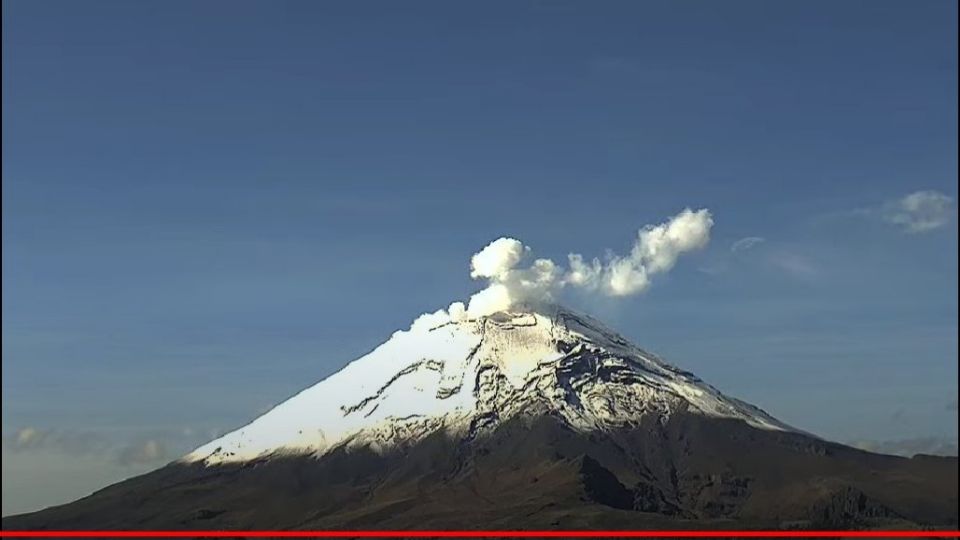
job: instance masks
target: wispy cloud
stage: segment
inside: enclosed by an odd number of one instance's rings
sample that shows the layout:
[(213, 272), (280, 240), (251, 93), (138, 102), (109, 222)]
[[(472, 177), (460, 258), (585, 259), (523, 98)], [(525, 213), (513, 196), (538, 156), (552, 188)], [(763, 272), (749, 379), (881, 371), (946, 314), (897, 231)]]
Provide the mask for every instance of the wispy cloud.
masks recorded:
[(956, 216), (957, 211), (954, 197), (935, 190), (920, 190), (876, 205), (828, 212), (811, 217), (809, 221), (812, 225), (836, 226), (836, 223), (848, 220), (862, 220), (899, 227), (904, 232), (912, 234), (926, 233), (940, 229), (950, 224)]
[(943, 227), (949, 223), (954, 213), (954, 199), (946, 194), (932, 190), (924, 190), (909, 194), (895, 201), (890, 201), (881, 208), (880, 213), (883, 220), (901, 227), (908, 233), (921, 233), (931, 231)]
[(877, 453), (905, 456), (909, 457), (918, 454), (954, 456), (958, 455), (958, 444), (956, 439), (952, 440), (941, 437), (930, 436), (906, 439), (881, 441), (857, 441), (850, 444), (855, 447)]
[(130, 445), (121, 448), (117, 456), (117, 461), (122, 465), (134, 465), (155, 464), (161, 462), (168, 461), (172, 456), (168, 452), (164, 443), (154, 439), (150, 439), (143, 442)]
[(148, 435), (120, 436), (97, 431), (77, 431), (46, 429), (28, 426), (17, 430), (3, 437), (2, 442), (4, 450), (15, 453), (34, 452), (52, 453), (73, 457), (96, 457), (122, 465), (160, 465), (179, 454), (184, 453), (204, 440), (204, 434), (190, 428), (166, 432), (156, 432)]
[(93, 429), (55, 429), (27, 426), (11, 432), (5, 432), (2, 438), (3, 470), (3, 515), (35, 510), (51, 505), (65, 503), (129, 477), (156, 469), (195, 448), (200, 444), (223, 434), (223, 430), (210, 430), (196, 426), (177, 428), (139, 429), (133, 431)]
[[(777, 244), (766, 246), (762, 250), (758, 247), (769, 242), (765, 237), (757, 236), (746, 236), (731, 242), (726, 252), (716, 252), (712, 260), (698, 268), (700, 272), (710, 275), (718, 275), (734, 271), (741, 272), (745, 270), (745, 265), (758, 264), (763, 264), (767, 266), (767, 271), (773, 271), (796, 278), (808, 280), (820, 275), (820, 268), (811, 258), (797, 251), (794, 247)], [(752, 252), (761, 252), (756, 255)]]
[(779, 269), (794, 277), (804, 279), (810, 279), (817, 276), (820, 272), (819, 268), (812, 260), (805, 256), (797, 253), (785, 251), (782, 251), (771, 254), (768, 260), (770, 264)]
[(735, 253), (749, 250), (766, 241), (766, 238), (755, 236), (750, 236), (739, 239), (731, 244), (730, 251), (731, 253)]
[(56, 430), (42, 429), (34, 427), (25, 427), (18, 430), (9, 436), (3, 438), (3, 445), (13, 452), (41, 450), (50, 450), (73, 455), (86, 455), (102, 453), (108, 450), (111, 445), (103, 436), (92, 432), (75, 432)]
[(725, 273), (729, 268), (729, 264), (723, 261), (716, 261), (703, 265), (696, 269), (700, 272), (711, 276), (715, 276)]

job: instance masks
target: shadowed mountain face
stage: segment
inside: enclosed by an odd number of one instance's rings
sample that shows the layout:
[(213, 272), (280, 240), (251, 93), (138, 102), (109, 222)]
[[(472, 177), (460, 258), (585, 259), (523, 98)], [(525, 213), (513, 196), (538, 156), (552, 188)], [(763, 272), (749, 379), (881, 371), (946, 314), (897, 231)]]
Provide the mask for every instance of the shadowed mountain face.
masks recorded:
[(330, 377), (281, 404), (248, 425), (207, 444), (160, 470), (120, 483), (70, 504), (3, 519), (3, 529), (364, 529), (666, 528), (807, 527), (828, 528), (956, 526), (958, 518), (958, 459), (920, 456), (911, 459), (874, 454), (828, 442), (789, 427), (756, 407), (725, 395), (696, 377), (636, 347), (595, 320), (557, 307), (410, 328)]
[(4, 519), (3, 529), (126, 528), (196, 529), (511, 528), (609, 528), (804, 527), (830, 528), (956, 526), (958, 517), (957, 458), (918, 456), (911, 459), (873, 454), (797, 433), (762, 430), (739, 421), (682, 413), (663, 424), (652, 421), (600, 435), (583, 435), (547, 415), (531, 421), (517, 419), (504, 423), (490, 436), (466, 443), (436, 433), (411, 446), (382, 454), (362, 449), (340, 449), (320, 457), (277, 457), (227, 465), (175, 464), (110, 487), (71, 504)]

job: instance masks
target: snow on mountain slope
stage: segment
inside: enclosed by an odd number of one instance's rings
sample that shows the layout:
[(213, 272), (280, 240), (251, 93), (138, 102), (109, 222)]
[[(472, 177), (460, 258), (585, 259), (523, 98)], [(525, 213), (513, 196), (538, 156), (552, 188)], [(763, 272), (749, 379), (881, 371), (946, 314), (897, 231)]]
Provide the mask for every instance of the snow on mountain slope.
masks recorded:
[(184, 461), (212, 464), (244, 461), (276, 453), (323, 453), (341, 445), (367, 445), (376, 450), (411, 443), (442, 428), (457, 437), (474, 438), (514, 415), (553, 414), (577, 430), (590, 431), (625, 425), (651, 414), (664, 418), (678, 409), (713, 416), (741, 419), (756, 427), (775, 430), (793, 429), (753, 406), (726, 396), (697, 378), (634, 346), (593, 319), (556, 306), (534, 310), (509, 312), (431, 327), (416, 324), (411, 330), (398, 332), (378, 348), (324, 380), (285, 401), (251, 423), (201, 447), (184, 457)]

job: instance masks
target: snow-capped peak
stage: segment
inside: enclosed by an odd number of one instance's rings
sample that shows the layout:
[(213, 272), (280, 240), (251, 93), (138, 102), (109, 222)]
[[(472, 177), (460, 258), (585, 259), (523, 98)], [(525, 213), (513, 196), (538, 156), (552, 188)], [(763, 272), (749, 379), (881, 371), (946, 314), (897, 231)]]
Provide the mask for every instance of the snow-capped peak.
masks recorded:
[(434, 326), (416, 324), (411, 330), (397, 332), (388, 341), (331, 376), (283, 402), (248, 425), (204, 445), (182, 459), (212, 464), (244, 461), (276, 453), (310, 453), (321, 455), (340, 445), (366, 445), (378, 450), (409, 443), (440, 429), (465, 437), (475, 437), (516, 415), (552, 414), (580, 431), (601, 430), (635, 421), (644, 415), (668, 415), (681, 408), (699, 414), (740, 419), (756, 427), (779, 430), (792, 429), (755, 407), (724, 395), (689, 372), (685, 372), (636, 347), (592, 318), (555, 306), (506, 312)]

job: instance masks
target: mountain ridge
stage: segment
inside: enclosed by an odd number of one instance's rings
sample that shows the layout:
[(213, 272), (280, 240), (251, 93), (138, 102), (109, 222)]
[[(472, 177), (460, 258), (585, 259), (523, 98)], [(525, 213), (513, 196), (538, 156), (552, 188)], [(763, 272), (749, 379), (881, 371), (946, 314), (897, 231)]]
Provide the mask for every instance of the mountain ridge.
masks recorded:
[(3, 519), (3, 529), (409, 529), (880, 528), (955, 527), (958, 521), (958, 459), (923, 456), (911, 458), (881, 455), (830, 442), (783, 424), (757, 407), (725, 395), (694, 375), (640, 349), (596, 320), (555, 306), (437, 324), (423, 319), (333, 375), (297, 394), (248, 424), (155, 471), (115, 484), (73, 503)]
[(759, 408), (721, 393), (688, 371), (682, 370), (635, 346), (593, 318), (556, 305), (546, 305), (533, 310), (518, 310), (436, 325), (416, 324), (408, 331), (396, 332), (389, 340), (336, 373), (283, 402), (249, 424), (204, 445), (187, 455), (184, 460), (212, 463), (248, 460), (272, 452), (321, 454), (340, 443), (386, 445), (403, 443), (403, 437), (416, 437), (435, 429), (465, 430), (465, 437), (474, 437), (478, 428), (519, 412), (515, 402), (538, 401), (580, 430), (603, 429), (604, 424), (633, 419), (639, 414), (669, 414), (670, 407), (689, 405), (707, 415), (741, 418), (759, 428), (795, 430)]

